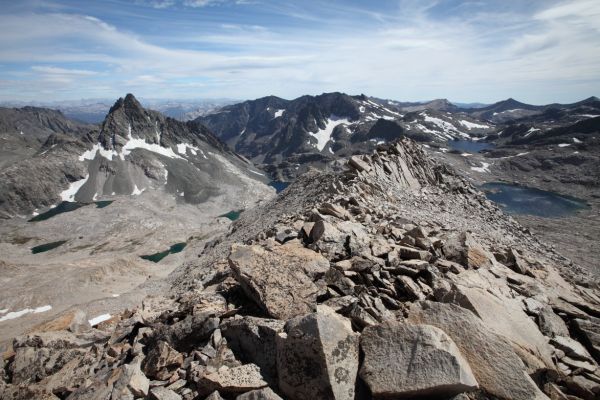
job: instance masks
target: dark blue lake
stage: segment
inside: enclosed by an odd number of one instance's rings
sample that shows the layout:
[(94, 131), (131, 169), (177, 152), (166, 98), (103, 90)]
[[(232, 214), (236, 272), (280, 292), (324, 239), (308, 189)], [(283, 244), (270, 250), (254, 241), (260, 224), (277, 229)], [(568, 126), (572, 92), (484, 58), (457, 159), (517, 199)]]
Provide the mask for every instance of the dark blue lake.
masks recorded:
[(498, 182), (492, 182), (481, 185), (481, 188), (489, 199), (503, 206), (506, 212), (517, 214), (524, 214), (550, 218), (571, 215), (578, 211), (589, 207), (585, 201), (574, 197), (562, 195), (552, 192), (513, 184)]
[(28, 220), (28, 222), (37, 222), (46, 220), (60, 214), (73, 211), (90, 204), (95, 204), (97, 208), (104, 208), (110, 205), (114, 201), (106, 200), (104, 201), (97, 201), (93, 203), (71, 202), (62, 202), (55, 207), (51, 209)]
[(454, 150), (462, 152), (473, 153), (477, 153), (485, 149), (490, 149), (496, 146), (492, 143), (482, 142), (480, 141), (462, 140), (452, 140), (448, 141), (448, 145)]
[(64, 240), (62, 241), (58, 241), (44, 244), (33, 247), (31, 249), (32, 254), (36, 254), (48, 251), (58, 247), (62, 245), (68, 241)]
[(285, 189), (289, 186), (291, 182), (276, 181), (272, 181), (268, 184), (271, 186), (275, 188), (276, 189), (276, 193), (279, 193)]
[(186, 246), (187, 242), (181, 242), (173, 245), (168, 249), (164, 251), (148, 255), (143, 255), (139, 257), (157, 263), (170, 254), (175, 254), (181, 252)]
[(218, 216), (220, 217), (224, 217), (229, 219), (232, 221), (234, 221), (238, 219), (243, 211), (243, 210), (234, 210), (227, 213)]

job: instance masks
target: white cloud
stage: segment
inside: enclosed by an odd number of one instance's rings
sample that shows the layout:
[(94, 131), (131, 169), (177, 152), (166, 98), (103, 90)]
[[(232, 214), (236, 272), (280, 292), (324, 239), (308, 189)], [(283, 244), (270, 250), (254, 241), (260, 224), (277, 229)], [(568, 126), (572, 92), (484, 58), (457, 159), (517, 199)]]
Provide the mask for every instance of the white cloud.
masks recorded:
[(75, 69), (69, 69), (50, 66), (32, 66), (31, 70), (42, 73), (46, 74), (55, 75), (62, 75), (85, 76), (90, 76), (97, 75), (99, 72), (94, 71)]
[(184, 0), (183, 3), (184, 6), (193, 7), (195, 8), (216, 5), (224, 2), (224, 0)]
[[(531, 102), (588, 96), (599, 91), (600, 40), (598, 24), (592, 23), (597, 7), (586, 13), (579, 4), (590, 6), (590, 2), (580, 1), (549, 6), (530, 15), (511, 15), (504, 9), (501, 20), (480, 14), (459, 20), (430, 17), (427, 7), (400, 10), (397, 14), (375, 15), (351, 8), (333, 10), (338, 19), (330, 19), (327, 24), (306, 24), (305, 21), (324, 21), (328, 16), (299, 7), (277, 10), (287, 14), (301, 13), (303, 23), (291, 26), (255, 25), (227, 20), (217, 22), (214, 29), (192, 34), (164, 35), (179, 46), (139, 36), (95, 17), (60, 13), (44, 14), (0, 15), (3, 32), (0, 38), (0, 63), (29, 63), (29, 82), (22, 75), (13, 81), (4, 76), (2, 96), (30, 96), (37, 89), (76, 97), (117, 96), (130, 89), (140, 96), (169, 97), (257, 97), (272, 93), (285, 97), (336, 90), (400, 99), (421, 100), (436, 97), (448, 97), (456, 100), (491, 101), (513, 96)], [(369, 17), (370, 23), (357, 31), (354, 21)], [(212, 1), (194, 1), (197, 6), (207, 6)], [(78, 68), (67, 68), (75, 61)], [(84, 95), (81, 90), (96, 91)], [(93, 86), (89, 79), (98, 79)]]

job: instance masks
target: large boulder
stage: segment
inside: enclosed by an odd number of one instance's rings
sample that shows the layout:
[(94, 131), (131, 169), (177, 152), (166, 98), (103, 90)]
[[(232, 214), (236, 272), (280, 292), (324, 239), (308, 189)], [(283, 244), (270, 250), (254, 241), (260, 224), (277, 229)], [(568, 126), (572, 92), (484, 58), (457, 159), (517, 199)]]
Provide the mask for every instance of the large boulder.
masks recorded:
[(319, 290), (307, 273), (315, 272), (315, 269), (329, 267), (328, 262), (319, 254), (307, 249), (300, 250), (291, 246), (275, 246), (272, 251), (259, 246), (233, 245), (229, 261), (235, 277), (247, 295), (259, 305), (269, 316), (279, 319), (287, 319), (314, 311), (316, 307), (316, 300)]
[(222, 368), (215, 372), (207, 374), (201, 377), (198, 385), (202, 390), (210, 392), (217, 390), (221, 393), (242, 393), (257, 389), (263, 388), (267, 386), (267, 382), (263, 380), (259, 367), (254, 364), (248, 364), (232, 368)]
[(393, 321), (365, 328), (360, 341), (365, 358), (360, 371), (360, 376), (368, 385), (374, 397), (379, 398), (448, 397), (478, 388), (477, 382), (468, 363), (463, 357), (454, 342), (441, 329), (428, 325), (414, 325)]
[(551, 358), (552, 350), (543, 334), (539, 330), (537, 325), (523, 310), (520, 301), (510, 297), (510, 289), (503, 280), (498, 279), (488, 272), (481, 270), (469, 270), (451, 277), (454, 283), (453, 288), (449, 294), (443, 297), (443, 301), (452, 302), (470, 310), (481, 319), (488, 328), (511, 341), (514, 349), (528, 365), (532, 371), (547, 368), (553, 368), (553, 363)]
[(164, 341), (160, 341), (149, 353), (144, 364), (144, 372), (149, 376), (161, 380), (169, 379), (173, 374), (183, 363), (183, 356)]
[(328, 256), (328, 258), (339, 258), (340, 256), (357, 255), (365, 253), (371, 254), (370, 245), (371, 240), (365, 227), (360, 223), (349, 221), (338, 222), (334, 224), (324, 220), (320, 220), (314, 224), (309, 235), (310, 247), (315, 250)]
[(484, 249), (482, 245), (477, 242), (469, 232), (463, 232), (462, 233), (454, 235), (448, 238), (444, 244), (443, 251), (447, 259), (458, 263), (466, 267), (475, 269), (483, 267), (490, 268), (493, 264), (493, 255)]
[(240, 395), (236, 397), (236, 400), (282, 400), (280, 396), (279, 396), (271, 389), (267, 387), (267, 388), (260, 389), (248, 392)]
[(443, 330), (456, 344), (460, 351), (471, 367), (474, 376), (482, 389), (486, 392), (500, 399), (520, 400), (547, 399), (527, 374), (526, 368), (508, 341), (491, 330), (472, 312), (456, 305), (425, 301), (412, 304), (408, 313), (408, 321), (417, 324), (427, 324), (435, 326)]
[(277, 373), (276, 356), (276, 340), (277, 334), (283, 330), (285, 322), (273, 319), (266, 319), (248, 316), (242, 318), (225, 321), (221, 326), (223, 335), (227, 340), (228, 345), (242, 362), (253, 363), (259, 366), (266, 380), (276, 382)]
[(277, 358), (279, 385), (282, 392), (291, 399), (298, 400), (333, 399), (354, 399), (355, 382), (358, 368), (359, 350), (359, 336), (352, 331), (350, 322), (327, 307), (320, 306), (318, 312), (295, 318), (287, 322), (285, 326), (285, 332), (279, 334), (277, 342)]

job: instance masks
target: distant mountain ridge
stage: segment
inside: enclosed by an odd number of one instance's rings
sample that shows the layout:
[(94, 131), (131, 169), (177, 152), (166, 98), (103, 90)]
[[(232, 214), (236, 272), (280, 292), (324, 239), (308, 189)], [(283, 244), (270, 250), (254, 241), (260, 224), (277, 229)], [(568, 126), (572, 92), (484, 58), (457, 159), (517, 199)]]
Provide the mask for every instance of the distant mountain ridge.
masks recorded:
[(144, 109), (133, 95), (129, 94), (114, 103), (100, 128), (79, 136), (62, 133), (51, 133), (39, 151), (0, 170), (0, 216), (8, 217), (55, 205), (61, 201), (74, 201), (89, 202), (106, 196), (139, 195), (148, 190), (160, 190), (167, 195), (176, 196), (187, 203), (197, 204), (224, 196), (243, 199), (247, 191), (267, 188), (260, 182), (268, 182), (267, 178), (245, 159), (232, 151), (199, 122), (181, 122), (165, 116), (158, 112)]
[(434, 141), (441, 142), (462, 138), (481, 137), (496, 130), (492, 124), (485, 124), (465, 113), (456, 114), (459, 109), (447, 100), (441, 99), (425, 103), (404, 103), (361, 95), (355, 96), (335, 92), (312, 96), (302, 96), (291, 101), (274, 96), (269, 96), (224, 107), (213, 113), (200, 117), (196, 120), (204, 124), (236, 151), (273, 172), (273, 168), (280, 171), (286, 179), (304, 171), (307, 164), (321, 166), (338, 158), (374, 150), (378, 143), (406, 136), (422, 142)]

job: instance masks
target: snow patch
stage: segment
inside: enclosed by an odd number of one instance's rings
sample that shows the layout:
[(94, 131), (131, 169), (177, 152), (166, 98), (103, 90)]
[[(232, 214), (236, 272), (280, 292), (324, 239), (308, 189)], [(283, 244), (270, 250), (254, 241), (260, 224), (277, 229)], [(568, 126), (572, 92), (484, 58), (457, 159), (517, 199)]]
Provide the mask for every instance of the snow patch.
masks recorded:
[(89, 178), (89, 173), (86, 177), (78, 181), (72, 182), (69, 187), (69, 188), (60, 193), (59, 196), (61, 197), (62, 201), (73, 202), (75, 201), (75, 196), (81, 187), (86, 183)]
[(489, 163), (481, 162), (482, 166), (480, 167), (471, 167), (471, 170), (482, 173), (488, 173), (490, 172), (489, 168), (490, 164)]
[(136, 196), (142, 194), (146, 189), (147, 188), (143, 188), (140, 190), (134, 183), (134, 188), (131, 194)]
[(124, 156), (129, 155), (133, 149), (144, 149), (164, 156), (169, 158), (173, 158), (184, 159), (174, 152), (172, 148), (166, 148), (161, 146), (157, 144), (153, 144), (147, 143), (144, 139), (138, 138), (133, 138), (131, 135), (131, 127), (129, 124), (128, 133), (128, 142), (122, 147), (122, 151), (118, 154), (122, 160), (124, 160)]
[(99, 324), (102, 322), (109, 320), (111, 317), (111, 315), (109, 314), (103, 314), (93, 318), (88, 321), (91, 326), (94, 326)]
[(582, 143), (582, 141), (574, 137), (573, 140), (574, 143), (578, 144)]
[(280, 117), (281, 117), (286, 110), (284, 109), (280, 109), (275, 111), (273, 119)]
[(98, 152), (100, 152), (100, 155), (105, 158), (112, 161), (113, 157), (119, 155), (117, 151), (113, 150), (108, 150), (103, 147), (100, 143), (96, 143), (91, 149), (86, 151), (79, 157), (79, 161), (89, 160), (93, 160)]
[(471, 153), (462, 153), (461, 156), (466, 157), (468, 157), (472, 155)]
[[(47, 306), (43, 306), (32, 309), (28, 308), (21, 310), (13, 312), (10, 312), (0, 318), (0, 322), (7, 321), (5, 320), (15, 319), (27, 314), (34, 313), (40, 313), (48, 311), (52, 309), (53, 308), (49, 305), (45, 305)], [(5, 312), (9, 310), (1, 310)]]
[(527, 133), (523, 136), (526, 137), (527, 137), (533, 133), (537, 131), (540, 131), (540, 129), (532, 127), (526, 132)]
[(332, 134), (336, 126), (343, 124), (350, 124), (349, 118), (338, 117), (332, 114), (326, 121), (324, 129), (319, 129), (316, 133), (310, 132), (308, 133), (318, 140), (316, 146), (319, 151), (322, 151), (327, 143), (331, 138)]
[(470, 130), (473, 129), (487, 129), (491, 127), (488, 125), (483, 124), (479, 124), (464, 120), (459, 120), (459, 123), (465, 127)]
[(558, 143), (558, 147), (562, 148), (571, 146), (571, 144), (563, 143), (559, 144)]
[(469, 135), (466, 134), (457, 130), (455, 126), (448, 122), (439, 118), (433, 117), (428, 115), (424, 113), (421, 114), (426, 122), (430, 122), (442, 129), (446, 134), (451, 133), (457, 134), (464, 137), (469, 138)]
[(264, 176), (266, 176), (262, 173), (260, 173), (256, 171), (254, 171), (250, 169), (248, 169), (248, 171), (257, 175)]

